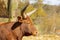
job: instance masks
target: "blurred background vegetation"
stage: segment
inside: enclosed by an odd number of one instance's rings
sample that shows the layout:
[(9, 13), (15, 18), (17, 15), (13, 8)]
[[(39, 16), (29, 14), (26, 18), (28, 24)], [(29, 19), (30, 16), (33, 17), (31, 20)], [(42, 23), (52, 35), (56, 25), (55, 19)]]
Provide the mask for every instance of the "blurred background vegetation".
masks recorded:
[[(60, 32), (60, 6), (52, 5), (43, 4), (42, 1), (44, 0), (38, 0), (36, 3), (30, 4), (29, 5), (25, 11), (25, 13), (27, 13), (33, 10), (35, 9), (33, 8), (35, 8), (39, 9), (35, 12), (33, 12), (35, 13), (30, 16), (34, 24), (38, 30), (40, 34), (45, 34), (50, 33), (48, 34), (52, 33), (53, 34), (54, 33), (59, 34)], [(28, 2), (29, 4), (29, 1), (27, 0), (9, 0), (11, 1), (9, 9), (9, 12), (8, 9), (8, 0), (0, 0), (0, 22), (5, 22), (12, 21), (16, 21), (16, 17), (21, 15), (21, 10), (25, 7)]]

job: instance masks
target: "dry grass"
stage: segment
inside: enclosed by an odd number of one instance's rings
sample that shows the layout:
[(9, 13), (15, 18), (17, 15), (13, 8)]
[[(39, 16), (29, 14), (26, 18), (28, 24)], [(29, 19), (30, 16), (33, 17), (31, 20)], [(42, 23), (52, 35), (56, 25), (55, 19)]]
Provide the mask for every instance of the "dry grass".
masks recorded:
[(23, 37), (23, 40), (60, 40), (60, 36), (53, 34), (45, 34), (43, 35), (33, 37), (35, 36), (33, 36)]

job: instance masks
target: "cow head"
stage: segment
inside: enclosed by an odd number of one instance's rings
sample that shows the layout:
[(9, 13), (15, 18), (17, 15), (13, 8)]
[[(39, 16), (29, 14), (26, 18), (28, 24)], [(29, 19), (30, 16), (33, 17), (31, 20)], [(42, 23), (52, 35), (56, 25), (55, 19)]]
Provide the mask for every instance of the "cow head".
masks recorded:
[[(37, 35), (37, 30), (34, 26), (34, 25), (29, 16), (28, 16), (24, 19), (23, 19), (20, 17), (18, 17), (18, 21), (23, 23), (21, 24), (20, 28), (22, 32), (23, 32), (24, 36), (35, 35)], [(19, 18), (20, 18), (20, 19), (19, 20)]]
[(25, 14), (24, 12), (28, 6), (30, 4), (27, 4), (21, 12), (21, 17), (18, 17), (18, 22), (22, 22), (20, 29), (22, 30), (25, 36), (34, 35), (38, 34), (37, 33), (37, 29), (35, 28), (33, 23), (29, 16), (37, 10), (37, 9), (34, 10), (30, 12)]

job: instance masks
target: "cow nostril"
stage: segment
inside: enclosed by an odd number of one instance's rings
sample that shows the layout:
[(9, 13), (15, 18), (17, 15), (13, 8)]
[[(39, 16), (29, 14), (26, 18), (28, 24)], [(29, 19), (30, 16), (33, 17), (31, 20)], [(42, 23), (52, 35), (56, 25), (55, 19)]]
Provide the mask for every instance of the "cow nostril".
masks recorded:
[(37, 31), (36, 34), (38, 33)]
[(39, 33), (37, 32), (36, 30), (35, 34)]
[(37, 36), (38, 32), (36, 31), (32, 34), (35, 36)]

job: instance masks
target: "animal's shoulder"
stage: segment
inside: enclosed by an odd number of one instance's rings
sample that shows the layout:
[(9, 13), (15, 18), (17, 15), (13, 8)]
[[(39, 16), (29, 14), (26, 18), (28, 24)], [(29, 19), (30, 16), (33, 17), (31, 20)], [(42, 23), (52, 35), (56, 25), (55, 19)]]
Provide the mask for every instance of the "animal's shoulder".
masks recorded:
[(10, 24), (14, 22), (7, 22), (5, 23), (1, 23), (0, 25)]

